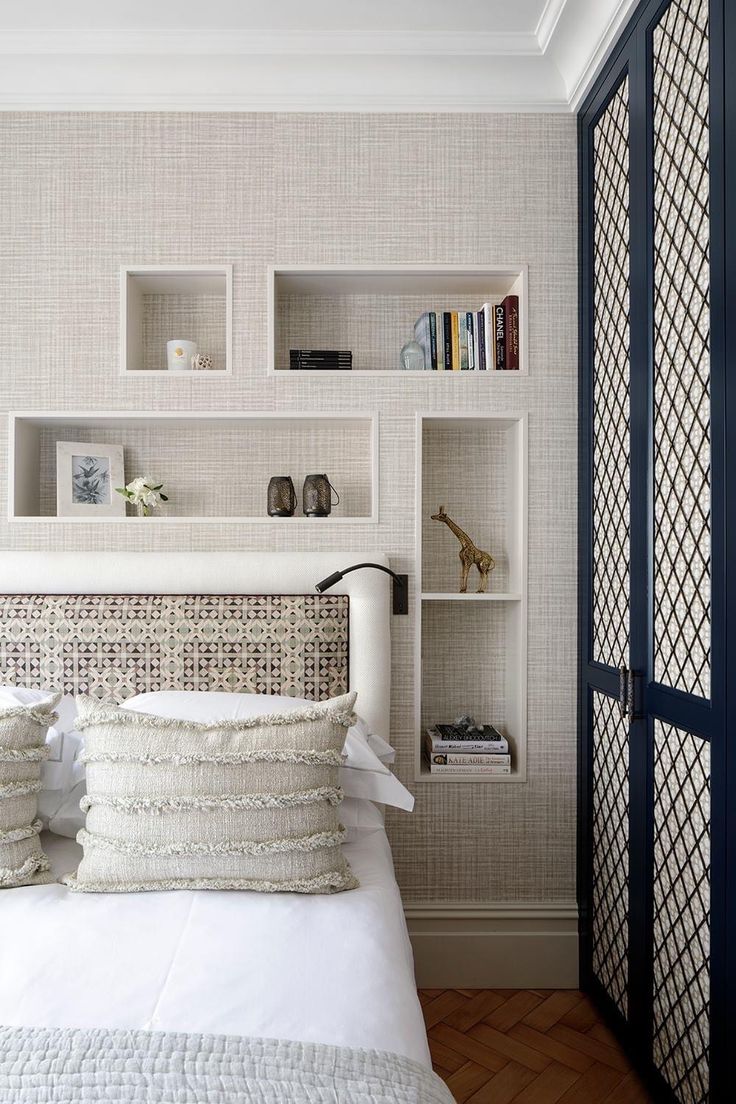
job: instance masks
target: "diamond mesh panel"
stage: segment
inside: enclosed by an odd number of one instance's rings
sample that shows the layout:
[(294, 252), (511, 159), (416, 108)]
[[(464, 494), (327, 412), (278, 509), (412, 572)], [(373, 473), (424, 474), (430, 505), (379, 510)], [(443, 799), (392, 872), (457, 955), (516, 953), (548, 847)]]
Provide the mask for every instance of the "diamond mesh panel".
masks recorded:
[(628, 959), (629, 798), (629, 734), (627, 721), (620, 717), (617, 701), (595, 691), (593, 701), (593, 910), (592, 926), (593, 946), (593, 969), (602, 984), (623, 1014), (627, 1015)]
[(710, 861), (710, 744), (674, 726), (655, 720), (654, 733), (655, 795), (654, 799), (653, 1052), (654, 1061), (682, 1104), (704, 1104), (708, 1100)]
[(656, 681), (708, 698), (710, 690), (710, 371), (709, 233), (708, 0), (673, 0), (653, 34), (654, 160), (654, 535), (654, 668)]
[(629, 94), (628, 77), (617, 90), (595, 127), (593, 149), (594, 194), (593, 415), (593, 660), (615, 667), (628, 660), (629, 624), (629, 541), (630, 537), (629, 480)]

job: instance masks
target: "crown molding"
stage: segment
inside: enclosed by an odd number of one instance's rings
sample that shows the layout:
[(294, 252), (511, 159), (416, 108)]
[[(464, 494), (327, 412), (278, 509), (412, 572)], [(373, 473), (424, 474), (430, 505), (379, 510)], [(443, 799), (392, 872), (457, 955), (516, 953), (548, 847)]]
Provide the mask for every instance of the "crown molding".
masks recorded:
[[(34, 55), (163, 56), (177, 55), (196, 56), (330, 56), (334, 55), (401, 56), (538, 56), (542, 54), (537, 34), (533, 32), (445, 31), (414, 30), (410, 31), (290, 31), (286, 30), (246, 31), (222, 29), (181, 28), (172, 30), (66, 30), (62, 29), (5, 31), (0, 38), (0, 55)], [(565, 0), (549, 0), (564, 5)]]
[(545, 53), (548, 47), (567, 0), (546, 0), (545, 6), (540, 16), (535, 32), (538, 47), (541, 53)]
[(619, 34), (639, 0), (620, 0), (615, 10), (612, 14), (594, 49), (581, 69), (577, 77), (570, 80), (567, 84), (570, 108), (574, 113), (578, 109), (616, 43)]
[[(560, 6), (554, 28), (545, 46), (544, 55), (556, 68), (564, 84), (570, 111), (575, 112), (584, 98), (616, 42), (619, 34), (638, 0), (598, 0), (592, 5), (589, 0), (566, 0)], [(549, 0), (546, 11), (557, 0)]]
[(637, 0), (547, 0), (535, 29), (527, 32), (339, 30), (262, 30), (183, 28), (169, 30), (132, 28), (115, 30), (17, 29), (0, 33), (0, 111), (150, 111), (427, 112), (442, 113), (543, 112), (568, 113), (577, 110)]
[(281, 94), (273, 92), (219, 94), (199, 90), (191, 93), (134, 92), (41, 94), (0, 91), (0, 113), (23, 111), (58, 113), (63, 112), (252, 112), (397, 114), (406, 113), (457, 114), (570, 113), (566, 99), (545, 99), (521, 101), (514, 97), (502, 98), (483, 95), (382, 95), (370, 93), (336, 96), (332, 93), (312, 94), (300, 92)]

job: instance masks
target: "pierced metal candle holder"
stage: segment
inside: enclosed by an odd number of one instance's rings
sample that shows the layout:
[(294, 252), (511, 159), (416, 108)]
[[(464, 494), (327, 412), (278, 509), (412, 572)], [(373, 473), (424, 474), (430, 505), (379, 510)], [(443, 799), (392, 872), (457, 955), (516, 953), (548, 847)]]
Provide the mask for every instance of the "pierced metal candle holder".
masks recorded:
[(267, 511), (269, 516), (276, 517), (290, 517), (294, 515), (297, 505), (297, 498), (292, 479), (288, 476), (274, 476), (269, 481), (267, 497)]
[[(326, 474), (311, 474), (306, 476), (303, 487), (302, 498), (303, 511), (306, 516), (313, 517), (325, 517), (330, 515), (332, 506), (338, 504), (340, 500), (339, 494), (330, 482)], [(333, 491), (335, 496), (334, 502), (332, 498)]]

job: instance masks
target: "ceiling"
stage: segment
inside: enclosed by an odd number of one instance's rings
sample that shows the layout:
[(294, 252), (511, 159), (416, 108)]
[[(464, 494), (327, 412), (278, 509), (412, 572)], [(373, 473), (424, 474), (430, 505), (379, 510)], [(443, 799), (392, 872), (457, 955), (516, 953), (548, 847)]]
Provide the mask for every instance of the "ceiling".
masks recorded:
[(637, 0), (271, 0), (105, 0), (4, 0), (0, 6), (0, 110), (279, 110), (302, 111), (575, 111)]

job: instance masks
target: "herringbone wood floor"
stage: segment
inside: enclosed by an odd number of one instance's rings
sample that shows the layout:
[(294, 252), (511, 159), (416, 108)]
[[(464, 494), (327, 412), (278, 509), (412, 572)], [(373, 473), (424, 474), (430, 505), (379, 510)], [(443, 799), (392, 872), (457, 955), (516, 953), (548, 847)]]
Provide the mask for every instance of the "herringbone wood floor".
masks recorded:
[(435, 1070), (445, 1081), (459, 1104), (645, 1104), (651, 1100), (615, 1039), (582, 992), (570, 990), (423, 990), (419, 990)]

